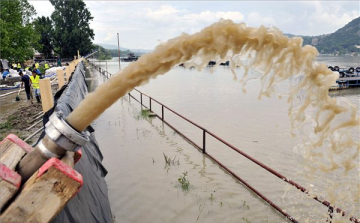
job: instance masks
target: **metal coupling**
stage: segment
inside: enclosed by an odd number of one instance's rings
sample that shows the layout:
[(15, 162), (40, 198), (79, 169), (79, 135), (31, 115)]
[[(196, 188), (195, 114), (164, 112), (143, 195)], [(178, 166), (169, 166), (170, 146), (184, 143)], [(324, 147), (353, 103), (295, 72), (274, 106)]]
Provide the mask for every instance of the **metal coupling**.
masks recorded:
[(55, 143), (62, 148), (68, 151), (77, 151), (80, 147), (84, 145), (89, 141), (88, 135), (84, 133), (86, 132), (80, 133), (69, 125), (64, 119), (62, 113), (60, 112), (55, 112), (50, 116), (49, 120), (45, 126), (45, 131), (48, 137)]

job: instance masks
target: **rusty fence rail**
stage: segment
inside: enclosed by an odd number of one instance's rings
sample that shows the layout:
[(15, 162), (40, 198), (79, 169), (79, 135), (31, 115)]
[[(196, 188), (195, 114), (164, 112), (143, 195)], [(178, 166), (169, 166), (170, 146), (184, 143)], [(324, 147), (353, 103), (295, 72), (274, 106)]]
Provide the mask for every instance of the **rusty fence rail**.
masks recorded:
[[(328, 208), (329, 217), (326, 221), (330, 223), (332, 222), (333, 215), (334, 211), (344, 216), (346, 215), (346, 212), (341, 209), (334, 206), (329, 202), (325, 200), (322, 200), (316, 196), (310, 194), (308, 190), (297, 183), (293, 181), (252, 157), (229, 143), (215, 134), (178, 113), (150, 96), (142, 92), (137, 89), (133, 89), (140, 94), (140, 101), (128, 92), (129, 98), (132, 98), (138, 102), (143, 106), (151, 111), (152, 111), (152, 100), (161, 106), (161, 116), (155, 113), (157, 117), (165, 123), (192, 144), (199, 150), (211, 159), (220, 165), (220, 166), (237, 179), (252, 191), (255, 193), (289, 220), (292, 222), (299, 222), (285, 212), (273, 202), (267, 198), (248, 183), (236, 174), (210, 154), (206, 152), (206, 136), (207, 134), (213, 137), (222, 143), (243, 156), (261, 167), (271, 173), (285, 182), (295, 187), (305, 194), (317, 201)], [(202, 146), (199, 145), (185, 135), (171, 124), (165, 120), (165, 109), (171, 112), (186, 121), (197, 127), (202, 130), (203, 134)], [(112, 74), (104, 70), (100, 67), (92, 64), (101, 74), (108, 78), (112, 76)], [(349, 215), (348, 221), (356, 223), (360, 223), (359, 219)], [(143, 96), (149, 98), (149, 107), (143, 104)]]

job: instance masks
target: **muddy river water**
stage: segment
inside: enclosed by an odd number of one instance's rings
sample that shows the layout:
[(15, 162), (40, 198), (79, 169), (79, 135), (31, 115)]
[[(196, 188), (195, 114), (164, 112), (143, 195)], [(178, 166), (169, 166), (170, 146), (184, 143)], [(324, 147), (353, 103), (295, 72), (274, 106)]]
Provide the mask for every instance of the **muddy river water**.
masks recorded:
[[(104, 164), (109, 172), (106, 178), (112, 210), (116, 222), (288, 222), (285, 218), (216, 164), (201, 153), (158, 118), (150, 118), (142, 115), (140, 103), (126, 96), (120, 99), (101, 115), (93, 124), (96, 131), (96, 137), (104, 156)], [(243, 93), (240, 84), (234, 80), (228, 67), (220, 67), (213, 72), (207, 68), (200, 72), (194, 69), (175, 67), (170, 72), (151, 81), (138, 89), (156, 99), (191, 120), (209, 130), (241, 150), (303, 186), (326, 200), (333, 201), (326, 196), (332, 187), (338, 191), (337, 185), (347, 185), (343, 189), (344, 197), (348, 196), (345, 191), (358, 192), (360, 164), (346, 175), (339, 171), (328, 173), (309, 173), (297, 146), (306, 132), (298, 133), (296, 137), (291, 137), (286, 94), (281, 100), (277, 97), (258, 99), (260, 84), (257, 80), (250, 81), (246, 86), (247, 94)], [(327, 208), (303, 194), (211, 137), (207, 136), (207, 152), (231, 169), (251, 185), (300, 222), (324, 222), (327, 218)], [(165, 119), (198, 144), (202, 146), (202, 131), (165, 110)], [(359, 66), (357, 57), (340, 57), (322, 56), (317, 59), (330, 65), (349, 68)], [(360, 88), (329, 92), (332, 97), (343, 97), (360, 107)], [(335, 204), (355, 216), (360, 217), (360, 201), (344, 200)], [(117, 57), (110, 61), (101, 63), (102, 68), (114, 74), (118, 69)], [(106, 79), (94, 71), (93, 76), (88, 81), (92, 90)], [(185, 173), (190, 185), (187, 190), (182, 189), (178, 180)], [(161, 114), (161, 107), (153, 102), (152, 107), (156, 113)], [(164, 154), (174, 160), (170, 165), (165, 164)], [(286, 92), (288, 85), (284, 83), (280, 86)], [(139, 93), (132, 91), (132, 95), (139, 99)], [(148, 98), (143, 97), (144, 104), (149, 105)], [(359, 138), (359, 131), (355, 130), (352, 134)], [(351, 222), (346, 219), (339, 218), (338, 222)], [(128, 64), (122, 63), (122, 68)]]

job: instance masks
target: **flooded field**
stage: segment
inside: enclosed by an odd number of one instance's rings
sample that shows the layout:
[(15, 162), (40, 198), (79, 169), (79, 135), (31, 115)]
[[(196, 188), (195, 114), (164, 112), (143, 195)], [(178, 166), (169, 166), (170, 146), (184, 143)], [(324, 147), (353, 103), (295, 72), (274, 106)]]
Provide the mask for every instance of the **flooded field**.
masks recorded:
[[(128, 97), (123, 97), (95, 121), (96, 136), (104, 156), (104, 164), (109, 172), (107, 179), (112, 210), (117, 222), (287, 222), (287, 220), (235, 179), (206, 157), (160, 120), (156, 118), (149, 118), (142, 115), (140, 103)], [(242, 93), (241, 85), (233, 80), (229, 67), (219, 67), (214, 73), (209, 69), (199, 71), (178, 67), (173, 69), (167, 74), (151, 81), (138, 89), (151, 96), (198, 124), (211, 131), (231, 144), (320, 196), (324, 196), (326, 191), (340, 183), (349, 183), (345, 191), (356, 192), (356, 187), (359, 183), (359, 166), (347, 175), (338, 172), (309, 174), (302, 156), (296, 146), (306, 133), (299, 132), (295, 138), (290, 135), (290, 121), (288, 117), (288, 106), (285, 94), (282, 99), (275, 97), (258, 100), (260, 84), (256, 79), (248, 83), (246, 95)], [(327, 208), (297, 191), (261, 168), (242, 157), (211, 137), (207, 137), (207, 151), (300, 222), (325, 222), (327, 216)], [(202, 146), (202, 131), (166, 111), (165, 119), (198, 144)], [(333, 97), (343, 97), (360, 107), (360, 89), (349, 89), (329, 93)], [(337, 65), (341, 67), (359, 66), (352, 57), (348, 58), (320, 57), (319, 60), (333, 66)], [(346, 201), (336, 202), (325, 196), (324, 198), (359, 217), (359, 201)], [(114, 73), (119, 69), (115, 58), (106, 64), (109, 72)], [(186, 191), (182, 189), (178, 181), (185, 173), (190, 185)], [(95, 75), (89, 82), (92, 89), (105, 80)], [(161, 107), (153, 102), (152, 109), (161, 115)], [(169, 165), (165, 164), (164, 154), (174, 161)], [(285, 82), (280, 88), (285, 93), (288, 87)], [(133, 90), (133, 95), (139, 99), (139, 94)], [(148, 105), (148, 99), (144, 97), (144, 104)], [(100, 64), (106, 69), (105, 61)], [(359, 136), (358, 130), (354, 135)]]

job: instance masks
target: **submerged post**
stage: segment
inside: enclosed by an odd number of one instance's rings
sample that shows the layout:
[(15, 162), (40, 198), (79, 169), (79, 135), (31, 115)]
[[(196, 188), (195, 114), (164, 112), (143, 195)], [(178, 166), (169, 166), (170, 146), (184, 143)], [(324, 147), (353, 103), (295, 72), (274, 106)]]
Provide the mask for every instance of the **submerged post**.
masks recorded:
[(140, 99), (141, 107), (143, 105), (142, 102), (142, 93), (140, 93)]
[(121, 69), (120, 62), (120, 52), (119, 39), (119, 33), (117, 33), (118, 44), (118, 48), (119, 60), (119, 71)]
[(164, 106), (162, 104), (162, 120), (164, 120)]
[(206, 146), (206, 131), (207, 130), (203, 129), (203, 148), (202, 152), (205, 153), (207, 152), (205, 150)]
[(149, 98), (149, 108), (151, 112), (152, 110), (151, 101), (152, 101), (150, 96)]

